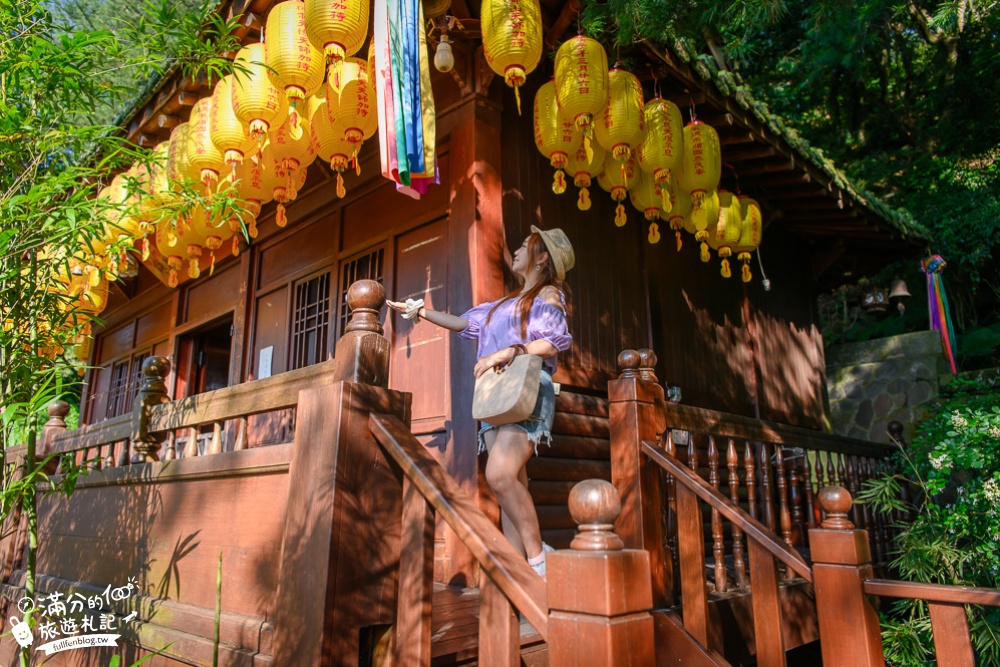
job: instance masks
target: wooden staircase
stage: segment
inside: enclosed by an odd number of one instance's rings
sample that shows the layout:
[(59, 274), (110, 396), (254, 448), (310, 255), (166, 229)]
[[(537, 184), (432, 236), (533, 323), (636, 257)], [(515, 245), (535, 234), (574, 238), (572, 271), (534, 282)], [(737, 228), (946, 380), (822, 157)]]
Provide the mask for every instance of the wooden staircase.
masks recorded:
[[(786, 665), (797, 648), (819, 645), (827, 667), (883, 666), (878, 620), (868, 596), (916, 598), (928, 601), (940, 665), (974, 666), (963, 604), (1000, 605), (1000, 591), (904, 583), (885, 579), (892, 524), (906, 517), (878, 515), (851, 503), (851, 493), (883, 465), (885, 447), (792, 427), (666, 403), (653, 371), (656, 359), (650, 351), (623, 351), (606, 399), (567, 393), (559, 398), (553, 447), (528, 465), (546, 541), (564, 549), (550, 553), (548, 582), (541, 581), (482, 510), (479, 501), (466, 495), (408, 429), (410, 395), (387, 389), (388, 347), (375, 318), (385, 296), (376, 283), (348, 293), (353, 318), (332, 362), (172, 403), (162, 390), (167, 361), (156, 357), (144, 364), (145, 382), (133, 414), (68, 433), (56, 414), (46, 427), (42, 448), (91, 464), (95, 479), (81, 479), (72, 503), (44, 500), (40, 530), (57, 530), (62, 544), (94, 544), (93, 532), (107, 525), (102, 542), (111, 546), (127, 538), (150, 549), (148, 560), (185, 573), (185, 594), (151, 591), (135, 601), (137, 629), (126, 634), (126, 659), (174, 643), (156, 665), (211, 665), (211, 611), (189, 582), (211, 589), (219, 551), (228, 550), (223, 588), (231, 605), (220, 617), (220, 665), (329, 667), (462, 665), (517, 666)], [(100, 563), (64, 557), (54, 549), (45, 555), (42, 591), (92, 590), (120, 558), (128, 565), (135, 550), (111, 550)], [(455, 589), (433, 581), (435, 518), (445, 521), (475, 558), (481, 575), (476, 589)], [(13, 514), (0, 541), (3, 596), (16, 601), (24, 590), (25, 521)], [(295, 443), (246, 449), (246, 428), (253, 414), (295, 409)], [(215, 427), (208, 451), (178, 446), (176, 435), (207, 427)], [(0, 640), (0, 664), (13, 664), (17, 646), (9, 636)], [(234, 450), (223, 447), (225, 424), (237, 425)], [(209, 559), (189, 544), (194, 536), (213, 545)], [(84, 664), (67, 653), (51, 661), (52, 666)], [(179, 512), (202, 493), (213, 501)], [(176, 460), (156, 460), (163, 443)], [(133, 608), (121, 605), (111, 612), (123, 619)], [(192, 535), (172, 548), (170, 534)], [(21, 451), (8, 449), (9, 466)]]

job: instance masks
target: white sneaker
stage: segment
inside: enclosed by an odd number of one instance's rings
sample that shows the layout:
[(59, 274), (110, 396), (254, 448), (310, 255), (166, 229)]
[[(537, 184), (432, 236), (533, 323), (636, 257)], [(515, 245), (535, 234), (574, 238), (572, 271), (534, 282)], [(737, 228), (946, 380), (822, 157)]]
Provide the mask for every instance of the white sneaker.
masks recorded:
[(542, 552), (537, 556), (528, 560), (529, 564), (536, 573), (544, 580), (546, 579), (546, 554), (554, 550), (555, 549), (543, 542), (542, 545)]

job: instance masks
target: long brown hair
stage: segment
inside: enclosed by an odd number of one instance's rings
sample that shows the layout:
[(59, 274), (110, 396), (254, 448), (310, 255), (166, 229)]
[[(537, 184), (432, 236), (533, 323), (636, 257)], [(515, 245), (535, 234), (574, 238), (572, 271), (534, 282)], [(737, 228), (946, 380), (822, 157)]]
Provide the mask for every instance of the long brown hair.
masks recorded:
[[(540, 277), (537, 283), (521, 295), (519, 288), (510, 292), (490, 309), (486, 319), (487, 327), (495, 311), (511, 299), (518, 298), (517, 309), (519, 313), (521, 337), (526, 338), (530, 313), (535, 299), (545, 287), (551, 285), (562, 291), (563, 286), (562, 282), (557, 280), (555, 267), (550, 253), (548, 253), (548, 261), (539, 268)], [(547, 253), (547, 249), (541, 236), (535, 232), (528, 236), (526, 244), (528, 253), (527, 261), (530, 271), (537, 262), (536, 258), (543, 253)]]

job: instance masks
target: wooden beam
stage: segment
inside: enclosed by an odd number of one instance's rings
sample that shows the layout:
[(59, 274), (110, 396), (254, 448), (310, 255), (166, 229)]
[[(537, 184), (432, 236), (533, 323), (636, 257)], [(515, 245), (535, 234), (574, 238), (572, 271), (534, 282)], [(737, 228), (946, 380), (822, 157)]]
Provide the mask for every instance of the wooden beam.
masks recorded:
[(583, 10), (579, 0), (567, 0), (563, 5), (559, 14), (544, 36), (544, 43), (548, 49), (555, 49), (555, 44), (559, 41), (578, 13)]
[(795, 165), (793, 161), (783, 159), (777, 162), (771, 162), (760, 164), (745, 168), (740, 170), (740, 175), (744, 177), (762, 174), (789, 172), (795, 170)]
[(734, 163), (771, 158), (777, 156), (777, 151), (774, 147), (766, 145), (761, 145), (740, 150), (724, 151), (722, 155), (723, 159), (728, 162)]

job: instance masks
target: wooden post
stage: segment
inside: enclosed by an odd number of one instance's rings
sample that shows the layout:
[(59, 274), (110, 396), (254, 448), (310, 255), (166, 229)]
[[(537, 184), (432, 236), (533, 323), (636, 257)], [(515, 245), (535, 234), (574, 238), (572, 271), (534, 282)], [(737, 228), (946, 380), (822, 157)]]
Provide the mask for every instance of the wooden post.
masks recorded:
[[(410, 416), (409, 395), (383, 389), (388, 374), (389, 350), (376, 316), (385, 299), (384, 289), (375, 281), (358, 281), (349, 288), (347, 298), (353, 316), (336, 348), (339, 377), (383, 383), (381, 387), (356, 381), (346, 381), (302, 391), (299, 395), (293, 457), (289, 470), (289, 490), (275, 605), (274, 665), (308, 665), (318, 667), (356, 667), (359, 663), (361, 629), (390, 624), (395, 620), (397, 580), (399, 570), (402, 508), (402, 485), (369, 430), (369, 415), (373, 412), (392, 414), (408, 425)], [(416, 564), (417, 576), (426, 583), (426, 552), (420, 552), (424, 562)], [(414, 519), (424, 529), (427, 515)], [(416, 625), (426, 622), (422, 611)]]
[[(43, 428), (42, 432), (40, 452), (38, 457), (40, 461), (45, 459), (52, 451), (54, 438), (59, 434), (66, 432), (67, 428), (65, 420), (69, 413), (71, 407), (66, 401), (56, 400), (47, 407), (49, 418)], [(44, 471), (48, 474), (52, 474), (56, 472), (59, 461), (57, 457), (45, 465)]]
[(650, 350), (625, 350), (619, 356), (620, 377), (609, 383), (609, 419), (611, 443), (612, 481), (621, 499), (621, 511), (615, 522), (615, 529), (627, 548), (649, 551), (654, 605), (664, 607), (672, 604), (672, 568), (666, 568), (668, 556), (664, 548), (662, 521), (668, 510), (662, 501), (661, 476), (658, 468), (642, 454), (642, 441), (655, 442), (664, 426), (662, 407), (665, 403), (663, 388), (656, 381), (651, 369), (655, 366), (655, 355)]
[(872, 577), (872, 570), (867, 531), (854, 529), (854, 525), (846, 518), (853, 502), (849, 492), (841, 487), (831, 486), (821, 490), (817, 497), (827, 516), (820, 528), (808, 531), (813, 563), (814, 586), (824, 667), (881, 667), (885, 665), (882, 649), (879, 621), (875, 610), (866, 598), (863, 589), (864, 581)]
[(143, 383), (135, 400), (135, 406), (133, 410), (133, 426), (131, 440), (135, 452), (131, 460), (132, 464), (158, 461), (161, 438), (155, 436), (149, 432), (149, 412), (152, 407), (170, 401), (164, 380), (170, 371), (170, 360), (164, 357), (152, 356), (144, 361), (142, 367)]
[(547, 560), (547, 593), (549, 608), (549, 667), (581, 667), (590, 665), (604, 667), (639, 667), (656, 665), (653, 618), (649, 613), (653, 603), (650, 573), (650, 556), (645, 550), (623, 549), (623, 542), (614, 532), (612, 525), (621, 510), (621, 501), (615, 488), (606, 481), (593, 479), (579, 482), (570, 493), (569, 509), (579, 531), (570, 546), (572, 550), (549, 553)]

